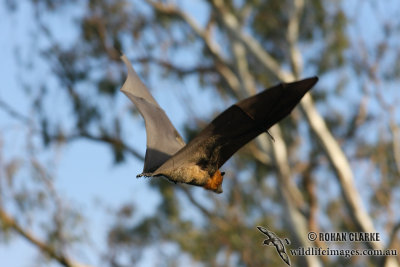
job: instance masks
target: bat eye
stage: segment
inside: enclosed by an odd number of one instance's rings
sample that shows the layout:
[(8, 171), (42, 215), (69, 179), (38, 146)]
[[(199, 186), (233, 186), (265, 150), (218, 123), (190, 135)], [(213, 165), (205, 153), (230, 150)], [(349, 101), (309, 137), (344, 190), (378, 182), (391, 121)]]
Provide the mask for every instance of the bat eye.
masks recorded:
[(224, 176), (225, 174), (225, 172), (221, 172), (221, 176)]

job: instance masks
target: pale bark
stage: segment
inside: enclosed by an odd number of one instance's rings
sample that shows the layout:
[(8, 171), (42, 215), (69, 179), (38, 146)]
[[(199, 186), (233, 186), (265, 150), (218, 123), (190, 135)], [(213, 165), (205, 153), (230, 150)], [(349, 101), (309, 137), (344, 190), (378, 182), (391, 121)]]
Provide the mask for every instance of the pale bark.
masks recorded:
[(53, 247), (45, 242), (41, 240), (32, 233), (22, 226), (10, 215), (0, 206), (0, 220), (5, 228), (9, 228), (18, 233), (30, 243), (36, 247), (47, 256), (56, 261), (63, 266), (68, 267), (90, 267), (89, 265), (85, 265), (77, 262), (71, 259), (63, 253), (58, 251)]
[[(311, 95), (307, 94), (301, 102), (301, 106), (311, 129), (319, 142), (331, 164), (340, 185), (345, 203), (350, 215), (355, 223), (359, 227), (359, 231), (368, 232), (376, 232), (372, 219), (369, 215), (364, 205), (361, 197), (355, 185), (353, 172), (349, 162), (343, 150), (333, 136), (323, 118), (316, 108)], [(213, 0), (212, 4), (218, 11), (223, 24), (234, 39), (242, 44), (248, 53), (252, 54), (264, 68), (281, 80), (287, 82), (299, 79), (302, 72), (302, 59), (301, 54), (297, 46), (299, 22), (304, 2), (303, 0), (294, 0), (293, 13), (287, 29), (287, 39), (290, 46), (291, 71), (283, 69), (275, 59), (250, 35), (243, 31), (236, 17), (224, 9), (223, 1), (219, 0)], [(172, 5), (166, 6), (158, 2), (148, 1), (151, 5), (159, 10), (176, 14), (182, 17), (195, 31), (201, 37), (205, 36), (188, 14), (185, 14), (176, 7)], [(210, 40), (205, 39), (205, 41), (211, 51), (222, 61), (224, 60), (220, 55), (215, 43)], [(234, 74), (232, 71), (228, 71), (229, 75), (224, 75), (228, 80), (232, 80), (231, 84), (233, 88), (238, 88), (238, 83), (237, 79), (233, 78)], [(384, 249), (382, 242), (368, 242), (369, 247), (376, 249)], [(391, 266), (399, 266), (392, 257), (386, 262)], [(252, 89), (252, 82), (246, 81), (245, 85)], [(241, 62), (238, 66), (239, 70), (245, 66)], [(242, 78), (248, 78), (247, 73), (242, 73)], [(398, 151), (397, 145), (394, 141), (394, 151)], [(396, 130), (392, 133), (396, 135)], [(280, 149), (276, 153), (284, 150)]]

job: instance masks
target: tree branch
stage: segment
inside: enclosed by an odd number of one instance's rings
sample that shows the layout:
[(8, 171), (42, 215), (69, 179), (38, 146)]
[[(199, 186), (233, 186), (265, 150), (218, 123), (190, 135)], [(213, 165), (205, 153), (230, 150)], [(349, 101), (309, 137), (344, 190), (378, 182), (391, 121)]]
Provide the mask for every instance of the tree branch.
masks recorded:
[(2, 207), (0, 207), (0, 219), (6, 227), (9, 227), (18, 233), (29, 242), (39, 249), (45, 254), (56, 261), (63, 266), (68, 267), (89, 267), (89, 265), (85, 265), (75, 262), (68, 258), (64, 253), (58, 252), (51, 246), (45, 243), (36, 237), (31, 233), (18, 224), (15, 219), (8, 215)]
[(396, 117), (395, 113), (396, 109), (396, 105), (391, 105), (385, 101), (383, 96), (382, 93), (383, 89), (381, 86), (380, 82), (376, 76), (377, 75), (373, 75), (372, 79), (376, 86), (377, 86), (377, 90), (375, 90), (376, 99), (377, 99), (379, 103), (385, 111), (389, 116), (389, 127), (392, 137), (392, 147), (393, 155), (397, 172), (400, 178), (400, 131), (399, 127), (396, 122)]
[[(310, 94), (306, 94), (301, 101), (301, 106), (306, 116), (308, 122), (321, 144), (333, 168), (336, 173), (340, 183), (346, 205), (349, 210), (349, 214), (351, 215), (361, 231), (368, 232), (376, 232), (372, 220), (366, 211), (358, 191), (355, 186), (353, 175), (350, 165), (344, 153), (332, 135), (322, 117), (315, 108), (312, 98)], [(212, 0), (214, 7), (220, 12), (220, 16), (225, 26), (234, 37), (243, 44), (252, 55), (267, 69), (281, 80), (287, 82), (298, 79), (295, 75), (281, 68), (275, 59), (272, 58), (253, 37), (244, 32), (239, 26), (237, 19), (231, 14), (224, 11), (222, 0)], [(289, 37), (290, 37), (293, 44), (297, 43), (297, 33), (298, 23), (293, 19)], [(376, 249), (380, 249), (384, 246), (379, 242), (368, 242), (369, 246)], [(294, 51), (290, 54), (296, 57), (292, 59), (292, 64), (300, 64), (298, 57), (299, 53)], [(302, 0), (296, 0), (295, 7), (302, 8)], [(293, 69), (301, 70), (300, 65)], [(294, 13), (300, 14), (300, 10)], [(295, 45), (292, 49), (298, 49)], [(294, 17), (299, 19), (299, 15)]]
[[(240, 84), (234, 72), (229, 68), (229, 64), (222, 54), (220, 47), (214, 41), (211, 37), (210, 30), (212, 25), (207, 25), (207, 29), (202, 29), (191, 16), (182, 11), (174, 5), (169, 5), (163, 4), (159, 2), (155, 2), (150, 0), (146, 0), (153, 8), (162, 13), (171, 15), (175, 15), (179, 17), (190, 26), (193, 31), (197, 34), (204, 43), (206, 47), (214, 58), (215, 60), (215, 68), (218, 72), (225, 80), (228, 84), (233, 93), (240, 96)], [(209, 20), (213, 20), (212, 16)]]
[(13, 118), (22, 122), (26, 124), (30, 122), (30, 118), (20, 113), (15, 109), (9, 105), (1, 99), (0, 100), (0, 109), (1, 109), (8, 114)]
[[(301, 193), (293, 183), (291, 179), (290, 169), (288, 161), (287, 148), (282, 137), (280, 129), (278, 125), (276, 125), (271, 128), (275, 140), (272, 144), (275, 161), (278, 166), (278, 169), (284, 186), (290, 191), (289, 195), (290, 195), (294, 203), (299, 207), (304, 206), (304, 200)], [(254, 95), (256, 91), (256, 84), (253, 75), (249, 72), (245, 49), (242, 44), (237, 41), (233, 41), (233, 49), (241, 83), (242, 90), (244, 90), (246, 96)], [(261, 136), (255, 140), (257, 140), (260, 147), (264, 147), (262, 143), (267, 141), (265, 136)], [(262, 151), (265, 153), (267, 151)]]
[[(80, 138), (85, 138), (90, 140), (99, 142), (103, 142), (114, 145), (119, 145), (125, 150), (134, 156), (138, 159), (144, 161), (144, 157), (138, 152), (133, 148), (126, 144), (121, 139), (109, 136), (98, 136), (91, 134), (87, 132), (80, 132), (73, 134), (67, 135), (57, 134), (49, 136), (50, 139), (54, 140), (71, 141)], [(6, 103), (0, 99), (0, 109), (2, 109), (14, 118), (24, 123), (30, 122), (29, 118), (21, 114), (13, 108)], [(43, 129), (34, 129), (34, 132), (39, 133), (43, 133)]]
[(162, 60), (150, 56), (146, 57), (142, 57), (131, 60), (131, 62), (148, 63), (153, 63), (163, 67), (167, 69), (171, 70), (179, 75), (185, 75), (201, 73), (211, 73), (216, 71), (216, 70), (215, 66), (197, 66), (190, 68), (182, 68), (175, 65), (168, 61)]
[(144, 161), (144, 156), (136, 150), (125, 143), (119, 138), (114, 137), (110, 136), (98, 136), (85, 132), (86, 133), (81, 133), (67, 137), (65, 138), (69, 139), (80, 138), (85, 138), (94, 141), (108, 143), (108, 144), (121, 146), (121, 148), (128, 152), (138, 159), (139, 160)]
[[(308, 229), (306, 221), (303, 213), (305, 205), (303, 197), (291, 178), (290, 166), (288, 161), (287, 148), (282, 136), (279, 125), (275, 125), (270, 130), (275, 139), (272, 143), (272, 150), (278, 170), (278, 176), (277, 178), (279, 191), (281, 192), (282, 198), (290, 220), (289, 224), (292, 230), (296, 235), (296, 239), (300, 241), (301, 246), (306, 247), (312, 246), (307, 238)], [(249, 71), (246, 55), (246, 51), (242, 43), (241, 43), (236, 40), (233, 43), (233, 50), (237, 64), (237, 68), (239, 72), (239, 76), (241, 81), (241, 86), (247, 95), (254, 94), (255, 88), (255, 80), (253, 76)], [(309, 266), (322, 266), (317, 256), (310, 256), (305, 259)], [(261, 141), (266, 139), (265, 136), (261, 136), (256, 140)]]
[(253, 54), (258, 61), (269, 71), (270, 71), (275, 75), (281, 80), (286, 82), (294, 80), (296, 78), (290, 72), (286, 71), (281, 68), (276, 60), (266, 52), (260, 44), (251, 36), (243, 31), (240, 26), (238, 21), (233, 14), (225, 11), (223, 1), (219, 0), (212, 0), (212, 3), (216, 10), (219, 11), (220, 16), (224, 25), (233, 37), (244, 45), (249, 52)]
[(295, 77), (299, 78), (302, 72), (302, 57), (300, 52), (297, 46), (299, 30), (300, 20), (304, 7), (304, 0), (293, 0), (293, 10), (290, 15), (289, 20), (286, 38), (287, 38), (289, 45), (290, 60), (292, 69)]
[[(364, 206), (360, 195), (355, 185), (353, 174), (349, 161), (337, 142), (332, 135), (322, 117), (315, 107), (311, 94), (306, 94), (301, 101), (301, 106), (306, 116), (308, 122), (321, 144), (339, 180), (346, 205), (349, 210), (349, 213), (360, 230), (364, 232), (376, 232), (372, 219), (369, 215)], [(299, 79), (302, 68), (302, 64), (301, 55), (297, 45), (298, 41), (298, 29), (300, 22), (300, 17), (304, 4), (304, 0), (294, 0), (294, 6), (295, 10), (292, 18), (289, 23), (288, 33), (287, 37), (290, 45), (291, 54), (291, 62), (295, 78)], [(380, 242), (366, 242), (368, 246), (374, 249), (384, 249), (384, 245)], [(385, 266), (398, 266), (397, 261), (392, 257), (387, 257)]]

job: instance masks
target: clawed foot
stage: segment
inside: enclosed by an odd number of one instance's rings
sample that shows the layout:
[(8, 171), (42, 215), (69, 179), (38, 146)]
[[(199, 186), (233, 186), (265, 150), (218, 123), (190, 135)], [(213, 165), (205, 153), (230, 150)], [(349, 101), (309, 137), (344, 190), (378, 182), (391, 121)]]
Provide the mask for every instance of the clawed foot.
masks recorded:
[(148, 178), (153, 176), (152, 173), (143, 173), (139, 174), (135, 177), (137, 178), (144, 177)]

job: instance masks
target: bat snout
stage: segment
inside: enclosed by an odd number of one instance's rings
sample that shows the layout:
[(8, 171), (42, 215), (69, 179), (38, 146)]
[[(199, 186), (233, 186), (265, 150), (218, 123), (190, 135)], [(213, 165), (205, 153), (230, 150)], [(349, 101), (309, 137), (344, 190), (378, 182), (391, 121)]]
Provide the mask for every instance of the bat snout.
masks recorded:
[(203, 186), (206, 189), (212, 191), (216, 193), (221, 193), (223, 192), (222, 188), (223, 176), (225, 174), (224, 172), (222, 173), (218, 170), (217, 170), (212, 177), (208, 179), (207, 183)]

